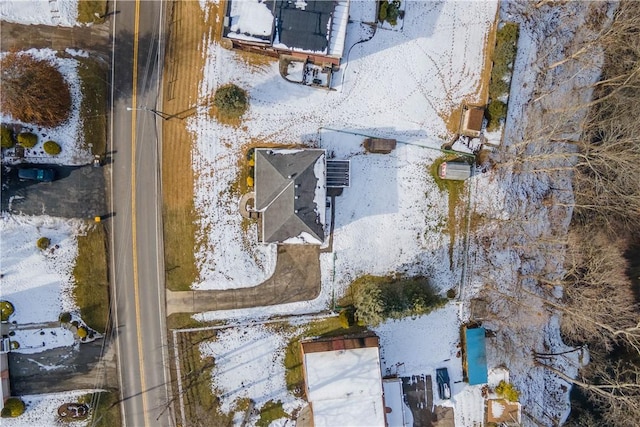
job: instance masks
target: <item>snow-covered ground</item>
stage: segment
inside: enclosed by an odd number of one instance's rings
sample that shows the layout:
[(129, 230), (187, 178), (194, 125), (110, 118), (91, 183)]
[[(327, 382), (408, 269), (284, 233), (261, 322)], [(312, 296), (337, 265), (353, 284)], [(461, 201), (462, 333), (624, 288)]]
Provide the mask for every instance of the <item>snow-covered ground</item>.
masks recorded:
[[(305, 403), (287, 392), (285, 380), (284, 357), (285, 349), (293, 332), (279, 333), (273, 330), (267, 325), (257, 325), (241, 328), (231, 328), (219, 331), (216, 341), (201, 343), (200, 350), (203, 357), (214, 357), (215, 367), (212, 374), (212, 381), (219, 397), (222, 411), (228, 413), (233, 410), (239, 399), (248, 398), (253, 400), (258, 409), (270, 400), (282, 402), (284, 410), (288, 413), (301, 407)], [(241, 424), (244, 413), (236, 413), (235, 422)]]
[[(488, 302), (488, 319), (482, 324), (497, 335), (488, 341), (487, 354), (489, 366), (508, 366), (512, 383), (521, 391), (520, 400), (524, 407), (523, 424), (555, 425), (564, 421), (570, 412), (569, 384), (534, 364), (533, 352), (552, 353), (571, 349), (562, 342), (559, 330), (560, 318), (544, 305), (543, 297), (554, 298), (539, 285), (539, 279), (553, 280), (562, 277), (566, 234), (572, 214), (571, 160), (562, 152), (567, 148), (552, 141), (562, 138), (578, 138), (586, 109), (582, 107), (591, 99), (593, 83), (599, 78), (602, 55), (598, 47), (588, 43), (612, 15), (615, 5), (603, 2), (570, 2), (537, 8), (530, 2), (505, 2), (501, 11), (502, 19), (520, 23), (520, 36), (502, 150), (497, 153), (498, 168), (474, 181), (472, 207), (484, 220), (470, 243), (471, 271), (466, 285), (467, 299), (476, 296)], [(580, 365), (578, 354), (573, 353), (552, 359), (552, 364), (570, 376), (575, 376)], [(552, 66), (583, 46), (589, 51), (577, 60)], [(561, 294), (561, 290), (555, 289), (554, 296)], [(593, 16), (600, 16), (595, 25)]]
[[(61, 312), (75, 310), (76, 308), (69, 298), (72, 284), (72, 272), (77, 254), (77, 234), (82, 230), (82, 221), (61, 219), (46, 216), (34, 217), (10, 215), (4, 214), (0, 220), (0, 237), (2, 244), (2, 253), (0, 259), (0, 268), (3, 276), (1, 292), (2, 298), (11, 301), (15, 308), (15, 312), (11, 319), (19, 324), (50, 322), (57, 321)], [(48, 237), (51, 242), (50, 248), (43, 251), (36, 247), (36, 241), (41, 237)]]
[[(200, 217), (198, 241), (201, 247), (196, 255), (201, 280), (193, 285), (193, 289), (219, 289), (255, 286), (271, 275), (275, 266), (275, 247), (258, 245), (254, 228), (244, 233), (238, 213), (238, 196), (227, 191), (238, 175), (239, 161), (250, 142), (259, 141), (271, 143), (321, 145), (318, 128), (350, 129), (367, 135), (392, 137), (402, 141), (434, 148), (440, 147), (447, 134), (444, 118), (465, 99), (472, 101), (477, 97), (487, 34), (495, 17), (497, 3), (485, 1), (472, 3), (456, 2), (430, 3), (417, 1), (407, 2), (403, 32), (378, 30), (372, 40), (359, 44), (355, 43), (370, 36), (370, 29), (356, 22), (347, 29), (347, 46), (353, 46), (342, 70), (334, 76), (335, 91), (325, 91), (286, 82), (280, 77), (277, 62), (261, 66), (250, 66), (234, 52), (222, 48), (207, 38), (205, 76), (200, 88), (202, 98), (207, 98), (220, 85), (232, 82), (248, 90), (250, 107), (239, 128), (217, 123), (203, 107), (188, 124), (196, 139), (196, 147), (193, 154), (196, 183), (195, 205)], [(434, 157), (434, 152), (403, 144), (394, 155), (385, 160), (353, 159), (352, 188), (348, 189), (353, 197), (368, 184), (376, 186), (375, 168), (382, 166), (395, 181), (389, 183), (390, 195), (371, 197), (367, 205), (348, 213), (359, 217), (350, 219), (340, 205), (350, 197), (338, 198), (336, 234), (349, 233), (348, 228), (365, 227), (375, 223), (381, 231), (376, 241), (396, 240), (400, 248), (407, 242), (412, 248), (383, 263), (377, 270), (388, 272), (413, 267), (419, 263), (415, 240), (420, 240), (429, 211), (429, 201), (416, 196), (435, 191), (426, 169)], [(342, 286), (374, 262), (362, 257), (358, 260), (346, 260), (347, 270), (335, 269), (342, 275), (335, 280)], [(383, 206), (387, 198), (396, 196), (396, 213)], [(335, 238), (336, 247), (351, 245), (347, 239)], [(401, 227), (414, 223), (413, 235)], [(323, 262), (324, 273), (332, 269), (328, 262)], [(367, 11), (359, 3), (352, 11)], [(414, 203), (412, 212), (400, 210)], [(351, 19), (360, 21), (352, 12)], [(414, 192), (406, 191), (412, 184)], [(336, 262), (342, 262), (339, 252)], [(399, 186), (391, 189), (394, 182)]]
[(26, 409), (23, 415), (16, 418), (3, 418), (0, 424), (4, 427), (51, 427), (64, 425), (71, 427), (81, 427), (89, 425), (89, 419), (67, 423), (60, 420), (56, 412), (60, 406), (66, 403), (76, 403), (81, 396), (95, 392), (99, 390), (78, 390), (69, 392), (20, 396), (26, 405)]
[[(200, 250), (197, 255), (201, 281), (193, 285), (197, 289), (219, 289), (253, 286), (272, 274), (275, 263), (275, 247), (257, 245), (255, 231), (243, 232), (237, 206), (238, 198), (226, 191), (239, 174), (239, 162), (250, 142), (301, 144), (325, 149), (337, 158), (351, 160), (351, 185), (337, 198), (333, 252), (321, 255), (322, 293), (315, 301), (273, 307), (198, 314), (198, 320), (264, 317), (277, 314), (307, 313), (327, 309), (333, 297), (340, 297), (350, 282), (363, 274), (385, 275), (395, 272), (427, 275), (442, 292), (457, 285), (461, 279), (462, 251), (460, 240), (455, 242), (452, 270), (449, 266), (449, 238), (443, 226), (448, 218), (448, 193), (439, 191), (428, 168), (442, 153), (437, 150), (448, 137), (445, 119), (463, 100), (477, 101), (487, 35), (495, 18), (497, 2), (407, 2), (402, 32), (379, 29), (370, 41), (354, 44), (371, 36), (370, 28), (361, 26), (357, 15), (347, 29), (347, 47), (354, 46), (334, 80), (334, 91), (324, 91), (288, 83), (280, 77), (277, 63), (260, 66), (247, 65), (235, 52), (224, 49), (207, 39), (207, 65), (200, 95), (207, 98), (218, 86), (232, 81), (248, 91), (251, 105), (239, 128), (217, 123), (204, 108), (188, 124), (197, 141), (193, 157), (196, 177), (196, 207), (200, 215)], [(261, 326), (225, 330), (215, 341), (201, 345), (202, 353), (217, 359), (212, 382), (221, 395), (222, 409), (232, 411), (235, 400), (252, 396), (258, 408), (268, 400), (281, 400), (289, 412), (302, 403), (286, 392), (281, 354), (288, 337)], [(382, 340), (383, 370), (394, 372), (403, 363), (402, 375), (433, 374), (436, 367), (449, 366), (453, 382), (462, 379), (462, 365), (457, 357), (461, 307), (453, 303), (425, 317), (385, 323), (376, 329)], [(479, 388), (455, 383), (452, 400), (444, 404), (454, 405), (459, 425), (482, 420), (483, 406)], [(395, 138), (400, 142), (390, 155), (366, 154), (361, 146), (365, 135)], [(352, 13), (370, 13), (364, 2), (356, 2)], [(242, 363), (246, 355), (253, 368), (248, 370)], [(255, 375), (263, 371), (264, 381)]]
[[(348, 57), (334, 80), (335, 91), (328, 92), (287, 83), (278, 74), (277, 64), (253, 66), (208, 39), (206, 75), (201, 87), (201, 97), (209, 97), (218, 86), (232, 81), (249, 91), (251, 104), (240, 128), (218, 124), (203, 110), (188, 123), (197, 140), (193, 158), (197, 175), (196, 206), (201, 216), (198, 261), (202, 280), (194, 285), (195, 290), (252, 286), (270, 276), (275, 265), (275, 248), (256, 245), (255, 229), (243, 234), (237, 209), (237, 199), (226, 191), (238, 175), (238, 162), (250, 142), (305, 144), (334, 150), (336, 155), (352, 159), (352, 186), (336, 202), (335, 255), (322, 255), (322, 293), (316, 301), (274, 307), (202, 314), (199, 319), (257, 318), (277, 314), (313, 312), (327, 307), (334, 290), (338, 295), (351, 280), (364, 272), (380, 274), (396, 271), (428, 274), (442, 290), (457, 282), (460, 273), (447, 269), (446, 237), (437, 225), (445, 217), (446, 195), (438, 193), (426, 169), (438, 153), (419, 146), (438, 148), (448, 137), (444, 118), (465, 99), (473, 102), (478, 93), (486, 36), (495, 16), (497, 1), (443, 2), (406, 1), (402, 31), (379, 30), (369, 42), (353, 44), (370, 36), (370, 28), (359, 25), (357, 15), (347, 31)], [(562, 350), (557, 317), (549, 316), (542, 304), (528, 297), (526, 309), (510, 301), (527, 297), (520, 289), (532, 285), (520, 279), (543, 271), (560, 274), (562, 253), (542, 254), (539, 243), (552, 234), (560, 237), (570, 218), (569, 210), (547, 207), (542, 203), (551, 188), (570, 189), (568, 175), (515, 170), (512, 165), (471, 179), (472, 208), (489, 220), (470, 243), (474, 266), (463, 297), (466, 301), (488, 284), (497, 288), (499, 297), (479, 293), (491, 301), (490, 312), (503, 315), (486, 323), (498, 336), (488, 341), (489, 366), (507, 365), (512, 380), (522, 392), (524, 408), (539, 422), (550, 425), (568, 415), (568, 394), (556, 379), (532, 364), (531, 350)], [(540, 123), (529, 123), (520, 119), (540, 112), (526, 108), (543, 94), (547, 108), (567, 97), (568, 89), (557, 91), (555, 98), (545, 93), (560, 83), (583, 86), (597, 78), (598, 60), (580, 70), (561, 66), (543, 74), (546, 65), (559, 60), (575, 35), (589, 26), (583, 24), (591, 6), (579, 1), (535, 10), (525, 2), (504, 2), (503, 17), (521, 22), (519, 49), (504, 144), (515, 152)], [(62, 310), (74, 309), (67, 295), (75, 228), (65, 221), (48, 218), (3, 217), (0, 228), (2, 247), (2, 298), (15, 302), (17, 323), (55, 320)], [(480, 389), (454, 383), (462, 373), (455, 352), (459, 323), (468, 317), (467, 307), (451, 304), (425, 317), (385, 323), (376, 329), (382, 340), (383, 369), (397, 369), (403, 362), (403, 375), (429, 373), (435, 366), (448, 366), (452, 380), (456, 425), (467, 426), (482, 418)], [(280, 352), (287, 338), (263, 325), (223, 331), (215, 342), (206, 344), (217, 363), (216, 377), (226, 409), (236, 397), (249, 396), (261, 401), (282, 400), (287, 410), (301, 404), (285, 392)], [(5, 21), (75, 26), (76, 0), (1, 1), (0, 18)], [(319, 127), (353, 130), (367, 135), (397, 138), (401, 142), (392, 156), (363, 155), (349, 136), (325, 130), (318, 132)], [(8, 425), (54, 425), (56, 421), (43, 418), (53, 413), (39, 396), (32, 398), (27, 414), (31, 417), (1, 422)], [(269, 373), (269, 379), (255, 384), (256, 376), (244, 380), (241, 373), (248, 371), (224, 354), (252, 357), (253, 371)], [(52, 255), (35, 252), (39, 226), (60, 246)], [(49, 302), (26, 315), (27, 293)], [(352, 13), (368, 12), (365, 1), (352, 0)], [(61, 69), (74, 68), (69, 59), (55, 59)], [(65, 144), (67, 136), (49, 133), (45, 137)], [(575, 372), (575, 362), (567, 358), (563, 363), (566, 372)], [(79, 140), (77, 129), (70, 123), (70, 140)], [(27, 233), (16, 233), (13, 223), (22, 224)], [(63, 71), (73, 90), (75, 78)], [(402, 353), (409, 346), (420, 351)], [(72, 165), (73, 159), (59, 160)]]
[(70, 27), (78, 25), (78, 0), (2, 0), (0, 3), (0, 20), (28, 25), (34, 25), (38, 24), (54, 26), (61, 26)]
[[(269, 250), (255, 245), (255, 235), (241, 233), (235, 198), (224, 191), (238, 174), (237, 162), (250, 142), (302, 144), (334, 150), (336, 157), (352, 161), (352, 186), (337, 198), (333, 254), (321, 254), (322, 292), (316, 301), (282, 306), (200, 314), (198, 320), (265, 317), (270, 315), (303, 313), (326, 308), (334, 293), (339, 296), (349, 282), (362, 273), (384, 274), (394, 271), (428, 274), (442, 290), (458, 282), (461, 259), (455, 258), (453, 272), (447, 268), (446, 237), (437, 226), (446, 215), (446, 195), (439, 195), (426, 169), (438, 154), (418, 146), (438, 148), (448, 137), (443, 118), (464, 99), (472, 102), (479, 84), (485, 38), (495, 16), (496, 4), (489, 2), (407, 2), (402, 31), (378, 31), (372, 40), (354, 46), (334, 81), (336, 91), (324, 92), (283, 82), (275, 65), (251, 66), (208, 39), (207, 61), (201, 96), (212, 94), (219, 85), (232, 81), (249, 91), (251, 106), (239, 128), (218, 124), (203, 110), (189, 124), (198, 141), (194, 154), (194, 167), (199, 177), (195, 204), (202, 216), (199, 261), (202, 281), (193, 285), (200, 289), (251, 286), (270, 274), (272, 266)], [(453, 398), (444, 404), (454, 405), (456, 426), (481, 424), (484, 408), (480, 387), (454, 383), (463, 375), (456, 349), (459, 324), (469, 319), (469, 300), (478, 296), (490, 302), (486, 327), (497, 335), (487, 340), (488, 368), (507, 366), (527, 414), (523, 424), (557, 425), (569, 414), (569, 389), (554, 376), (533, 364), (532, 351), (567, 350), (559, 335), (559, 318), (550, 314), (536, 295), (535, 274), (562, 275), (562, 241), (572, 210), (546, 203), (551, 191), (559, 202), (571, 202), (570, 175), (546, 164), (548, 171), (533, 162), (523, 167), (518, 158), (523, 150), (534, 158), (549, 146), (531, 137), (553, 117), (552, 107), (581, 104), (591, 96), (586, 88), (598, 78), (598, 52), (581, 62), (546, 69), (592, 35), (594, 26), (584, 24), (596, 7), (611, 15), (608, 4), (574, 2), (537, 9), (526, 1), (503, 3), (501, 17), (521, 23), (519, 46), (501, 160), (505, 164), (469, 180), (472, 208), (482, 218), (470, 241), (470, 268), (461, 294), (462, 306), (453, 303), (425, 317), (385, 323), (376, 329), (381, 338), (384, 369), (404, 375), (432, 373), (435, 367), (448, 366), (453, 381)], [(401, 143), (391, 156), (364, 155), (353, 137), (327, 128), (398, 139)], [(242, 276), (235, 274), (226, 254), (216, 248), (249, 247), (244, 256)], [(211, 355), (233, 351), (243, 344), (236, 332), (229, 332)], [(353, 15), (349, 26), (347, 47), (369, 34)], [(576, 136), (580, 116), (562, 117), (564, 137)], [(578, 363), (570, 354), (556, 362), (569, 374), (576, 375)], [(293, 403), (279, 383), (273, 383), (269, 398)], [(264, 344), (255, 349), (265, 364), (279, 352)], [(224, 388), (225, 409), (243, 391)], [(240, 371), (227, 364), (218, 370)], [(270, 333), (276, 342), (281, 339), (274, 331)], [(358, 11), (365, 3), (354, 2)]]
[[(9, 319), (17, 328), (11, 340), (21, 345), (15, 352), (34, 353), (54, 348), (78, 345), (71, 331), (46, 323), (57, 322), (61, 312), (77, 310), (72, 294), (72, 271), (77, 253), (77, 235), (83, 232), (83, 221), (40, 216), (24, 216), (1, 214), (0, 224), (0, 299), (11, 301), (16, 311)], [(48, 61), (58, 68), (69, 86), (72, 99), (72, 108), (69, 119), (63, 125), (49, 129), (18, 122), (8, 115), (0, 113), (0, 120), (4, 124), (22, 125), (22, 130), (34, 133), (38, 136), (38, 143), (34, 148), (25, 150), (25, 160), (32, 163), (53, 163), (67, 165), (88, 164), (92, 158), (91, 152), (83, 147), (83, 135), (80, 118), (82, 95), (77, 71), (78, 63), (73, 57), (88, 57), (86, 52), (70, 49), (59, 53), (49, 49), (31, 49), (25, 53)], [(28, 25), (33, 24), (68, 26), (77, 26), (78, 0), (1, 0), (0, 5), (0, 20)], [(44, 427), (61, 425), (56, 412), (62, 403), (76, 402), (79, 396), (93, 392), (89, 390), (78, 390), (70, 392), (41, 395), (19, 396), (26, 404), (26, 412), (18, 418), (3, 418), (0, 425), (8, 427)], [(60, 154), (54, 157), (43, 152), (42, 145), (47, 139), (59, 143), (62, 149)], [(36, 247), (36, 240), (41, 237), (48, 237), (51, 241), (50, 249), (42, 251)], [(7, 164), (14, 163), (10, 158), (11, 150), (6, 150), (2, 161)], [(88, 425), (88, 420), (72, 422), (67, 424), (76, 427)], [(53, 367), (42, 365), (43, 372)]]
[[(87, 53), (83, 51), (68, 49), (61, 54), (50, 49), (31, 49), (21, 53), (30, 55), (38, 59), (47, 61), (56, 67), (62, 74), (70, 89), (72, 104), (71, 110), (68, 120), (61, 125), (54, 128), (44, 128), (16, 120), (4, 112), (0, 112), (0, 121), (4, 124), (10, 124), (21, 125), (21, 131), (35, 133), (39, 139), (35, 147), (25, 149), (24, 158), (20, 159), (12, 157), (13, 149), (4, 149), (3, 163), (12, 164), (21, 162), (72, 165), (81, 165), (90, 163), (93, 158), (90, 150), (84, 147), (84, 134), (80, 117), (80, 107), (82, 100), (81, 83), (77, 71), (78, 63), (73, 56), (86, 57)], [(44, 152), (43, 143), (49, 140), (57, 142), (61, 147), (60, 154), (53, 156)]]
[[(32, 217), (3, 214), (0, 220), (0, 239), (2, 246), (0, 257), (0, 271), (2, 275), (0, 282), (0, 299), (10, 301), (16, 310), (9, 320), (29, 329), (17, 331), (11, 339), (21, 344), (17, 351), (31, 353), (61, 346), (68, 346), (74, 343), (72, 333), (65, 329), (45, 326), (46, 322), (57, 322), (61, 313), (77, 310), (72, 294), (73, 279), (72, 272), (77, 254), (77, 235), (83, 232), (83, 221), (56, 218), (44, 216)], [(36, 241), (42, 236), (50, 239), (50, 247), (44, 251), (36, 247)]]

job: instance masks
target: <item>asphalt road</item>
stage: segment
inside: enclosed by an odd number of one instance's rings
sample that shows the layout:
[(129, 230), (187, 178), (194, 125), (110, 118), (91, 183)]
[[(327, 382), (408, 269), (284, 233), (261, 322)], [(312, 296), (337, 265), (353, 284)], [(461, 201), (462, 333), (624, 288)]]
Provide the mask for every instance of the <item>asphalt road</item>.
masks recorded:
[(161, 238), (159, 160), (158, 156), (160, 123), (155, 122), (160, 119), (148, 110), (126, 110), (139, 107), (155, 108), (159, 86), (164, 48), (161, 44), (166, 3), (162, 1), (116, 1), (111, 5), (118, 13), (113, 15), (114, 54), (112, 67), (113, 77), (110, 151), (114, 153), (111, 167), (111, 209), (115, 214), (110, 222), (112, 243), (112, 280), (116, 311), (116, 325), (122, 400), (123, 421), (126, 426), (173, 426), (172, 412), (168, 404), (170, 400), (167, 342), (165, 322), (165, 303), (162, 246)]

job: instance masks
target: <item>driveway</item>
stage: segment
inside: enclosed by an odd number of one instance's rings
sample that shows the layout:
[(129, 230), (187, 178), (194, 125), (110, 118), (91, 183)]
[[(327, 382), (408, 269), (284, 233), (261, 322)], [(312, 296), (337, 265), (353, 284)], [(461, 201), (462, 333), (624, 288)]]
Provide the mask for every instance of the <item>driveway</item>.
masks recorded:
[[(18, 167), (3, 167), (2, 178), (1, 201), (0, 207), (2, 211), (19, 214), (34, 215), (46, 215), (69, 218), (91, 218), (108, 214), (105, 196), (105, 178), (103, 168), (90, 166), (71, 167), (52, 165), (37, 165), (37, 167), (55, 169), (57, 178), (52, 182), (20, 181), (17, 176)], [(31, 166), (24, 163), (21, 168)]]
[(23, 354), (11, 351), (8, 356), (11, 375), (11, 387), (14, 395), (33, 394), (60, 392), (71, 390), (101, 388), (113, 389), (118, 387), (115, 353), (110, 342), (101, 339), (88, 343), (84, 343), (77, 346), (56, 348), (33, 354)]

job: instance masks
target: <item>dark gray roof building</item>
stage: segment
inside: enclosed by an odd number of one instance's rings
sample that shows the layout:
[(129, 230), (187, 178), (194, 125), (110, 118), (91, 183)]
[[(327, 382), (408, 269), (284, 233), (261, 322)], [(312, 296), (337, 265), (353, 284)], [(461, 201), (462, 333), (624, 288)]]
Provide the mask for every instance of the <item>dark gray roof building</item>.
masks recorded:
[(344, 49), (347, 25), (349, 16), (349, 0), (228, 0), (223, 27), (223, 37), (235, 47), (273, 56), (285, 54), (301, 59), (308, 59), (315, 63), (339, 65)]
[(262, 224), (262, 243), (301, 243), (322, 244), (324, 239), (325, 205), (326, 198), (325, 151), (320, 149), (255, 149), (255, 204), (254, 209), (261, 212)]
[(325, 52), (328, 46), (329, 32), (328, 24), (334, 9), (335, 5), (333, 1), (306, 1), (304, 9), (298, 8), (295, 2), (279, 0), (275, 2), (276, 32), (279, 38), (279, 42), (291, 48), (296, 48), (304, 51), (321, 52)]

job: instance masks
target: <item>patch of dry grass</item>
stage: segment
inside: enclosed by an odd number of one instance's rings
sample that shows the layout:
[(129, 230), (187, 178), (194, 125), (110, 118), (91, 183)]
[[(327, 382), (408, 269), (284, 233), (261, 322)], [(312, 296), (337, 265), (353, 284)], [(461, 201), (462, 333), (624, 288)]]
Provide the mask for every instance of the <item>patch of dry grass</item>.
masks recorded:
[(107, 261), (106, 234), (102, 224), (92, 224), (84, 236), (78, 236), (78, 254), (73, 271), (75, 286), (73, 291), (76, 302), (80, 308), (82, 319), (92, 328), (100, 332), (104, 332), (108, 326), (110, 309)]

